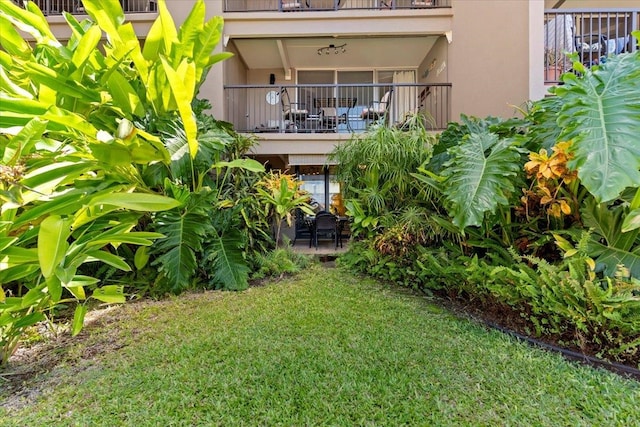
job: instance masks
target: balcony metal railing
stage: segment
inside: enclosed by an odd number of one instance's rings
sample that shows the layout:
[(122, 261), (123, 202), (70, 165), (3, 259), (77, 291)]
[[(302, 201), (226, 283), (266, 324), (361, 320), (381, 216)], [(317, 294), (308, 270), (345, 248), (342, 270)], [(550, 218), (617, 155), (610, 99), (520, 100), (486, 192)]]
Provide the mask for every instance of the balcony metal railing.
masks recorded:
[(426, 127), (430, 130), (444, 130), (450, 120), (451, 84), (374, 84), (334, 85), (289, 85), (285, 86), (273, 85), (226, 85), (224, 99), (227, 118), (239, 132), (260, 133), (354, 133), (363, 132), (374, 123), (384, 123), (395, 126), (402, 126), (411, 113), (422, 113), (426, 118)]
[[(84, 14), (85, 10), (81, 0), (33, 0), (41, 10), (45, 16), (58, 15), (62, 14), (62, 12), (67, 12), (73, 14)], [(157, 12), (157, 2), (154, 0), (121, 0), (120, 2), (125, 13), (153, 13)], [(23, 0), (11, 0), (16, 4), (24, 8), (24, 4)]]
[(572, 62), (567, 58), (566, 53), (577, 53), (580, 61), (587, 66), (599, 64), (606, 61), (607, 57), (624, 52), (629, 52), (637, 50), (637, 42), (630, 32), (640, 29), (640, 9), (600, 9), (596, 10), (576, 9), (554, 9), (545, 11), (544, 17), (545, 69), (544, 83), (551, 84), (558, 83), (561, 73), (572, 71)]
[(439, 8), (451, 7), (451, 0), (225, 0), (224, 7), (224, 12), (246, 12), (269, 11), (289, 12), (300, 11), (327, 11), (350, 10), (389, 10), (412, 9)]

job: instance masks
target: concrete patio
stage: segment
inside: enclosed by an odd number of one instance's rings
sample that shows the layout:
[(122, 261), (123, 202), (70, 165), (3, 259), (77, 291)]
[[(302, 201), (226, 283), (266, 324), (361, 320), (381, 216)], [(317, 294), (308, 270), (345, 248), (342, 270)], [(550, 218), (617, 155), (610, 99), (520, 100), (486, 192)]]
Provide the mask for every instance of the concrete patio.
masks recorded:
[(343, 241), (343, 247), (338, 246), (337, 249), (333, 240), (318, 240), (318, 249), (313, 246), (309, 247), (309, 239), (298, 239), (295, 245), (292, 246), (293, 252), (311, 255), (336, 256), (346, 252), (348, 247), (348, 241)]

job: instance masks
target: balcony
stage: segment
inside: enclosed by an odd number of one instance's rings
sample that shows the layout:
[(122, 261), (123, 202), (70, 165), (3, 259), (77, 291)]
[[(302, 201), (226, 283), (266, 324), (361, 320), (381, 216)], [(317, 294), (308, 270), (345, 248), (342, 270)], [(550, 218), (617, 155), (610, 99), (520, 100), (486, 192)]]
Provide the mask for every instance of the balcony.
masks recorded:
[[(81, 0), (34, 0), (34, 2), (41, 10), (45, 16), (61, 15), (64, 11), (73, 14), (86, 14)], [(120, 2), (125, 13), (157, 13), (157, 2), (153, 0), (121, 0)], [(16, 4), (23, 7), (23, 0), (11, 0)]]
[(596, 10), (576, 9), (554, 9), (545, 11), (544, 18), (545, 67), (544, 84), (557, 84), (562, 73), (572, 71), (572, 62), (566, 57), (566, 53), (577, 53), (580, 61), (588, 67), (605, 62), (608, 57), (621, 53), (635, 51), (638, 43), (630, 33), (640, 28), (640, 9), (600, 9)]
[(264, 12), (268, 11), (283, 12), (314, 12), (346, 10), (391, 10), (414, 9), (445, 8), (451, 7), (451, 0), (225, 0), (224, 5), (224, 12)]
[(372, 124), (381, 123), (402, 127), (410, 113), (420, 113), (425, 116), (427, 129), (435, 131), (445, 129), (450, 119), (451, 84), (394, 84), (368, 84), (346, 85), (339, 84), (311, 85), (231, 85), (225, 86), (224, 102), (227, 120), (232, 123), (237, 131), (249, 133), (352, 133), (362, 133)]

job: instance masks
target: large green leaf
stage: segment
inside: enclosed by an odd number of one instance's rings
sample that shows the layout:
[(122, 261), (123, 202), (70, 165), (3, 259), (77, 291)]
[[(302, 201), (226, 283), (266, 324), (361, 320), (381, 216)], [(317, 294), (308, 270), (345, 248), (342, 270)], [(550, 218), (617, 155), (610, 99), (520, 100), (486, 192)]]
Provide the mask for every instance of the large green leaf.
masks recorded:
[(86, 253), (87, 257), (85, 262), (97, 261), (101, 261), (106, 264), (110, 265), (123, 271), (131, 271), (130, 266), (126, 263), (122, 257), (116, 255), (106, 251), (100, 250), (94, 250)]
[(41, 139), (48, 123), (38, 118), (34, 118), (12, 138), (4, 149), (2, 161), (5, 165), (14, 165), (23, 153), (27, 154), (31, 153), (33, 146)]
[(217, 46), (222, 35), (223, 25), (223, 21), (222, 17), (214, 17), (204, 24), (204, 29), (200, 34), (198, 42), (194, 47), (194, 59), (197, 69), (197, 73), (196, 77), (198, 81), (203, 81), (209, 68), (216, 62), (226, 59), (233, 54), (229, 52), (224, 52), (213, 55), (211, 54)]
[(57, 216), (53, 215), (44, 219), (40, 225), (40, 229), (38, 235), (38, 257), (42, 273), (45, 278), (49, 278), (53, 273), (55, 268), (64, 258), (69, 245), (67, 241), (70, 235), (70, 221)]
[(153, 252), (160, 255), (152, 264), (168, 279), (174, 291), (180, 291), (189, 285), (197, 267), (196, 254), (202, 250), (202, 239), (207, 233), (209, 222), (207, 216), (198, 213), (188, 212), (181, 214), (175, 211), (170, 211), (159, 214), (156, 220), (156, 230), (165, 235), (165, 239), (157, 241), (153, 248)]
[(76, 307), (72, 324), (72, 336), (76, 336), (81, 330), (83, 326), (85, 317), (87, 310), (86, 306), (84, 304), (80, 304), (76, 306)]
[(161, 57), (162, 64), (168, 80), (171, 91), (176, 102), (181, 119), (182, 119), (191, 157), (194, 159), (198, 151), (197, 132), (197, 124), (191, 106), (191, 102), (194, 95), (195, 85), (188, 87), (185, 82), (195, 82), (195, 65), (189, 62), (185, 59), (181, 65), (185, 64), (184, 71), (185, 75), (180, 75), (177, 70), (174, 70), (165, 58)]
[(0, 92), (0, 105), (2, 105), (2, 114), (0, 114), (0, 128), (8, 128), (14, 126), (24, 126), (35, 117), (48, 121), (47, 129), (51, 130), (67, 132), (70, 130), (76, 130), (91, 138), (95, 138), (97, 134), (97, 129), (82, 116), (69, 111), (34, 100), (12, 97)]
[(180, 202), (174, 199), (156, 194), (136, 193), (112, 193), (99, 196), (92, 199), (89, 206), (96, 206), (101, 204), (110, 205), (137, 211), (152, 212), (167, 210), (180, 206)]
[(88, 14), (106, 33), (112, 43), (122, 42), (121, 37), (118, 31), (118, 27), (124, 22), (125, 18), (123, 10), (119, 0), (83, 0), (83, 4)]
[(250, 270), (242, 254), (240, 246), (241, 239), (238, 232), (231, 232), (222, 237), (214, 233), (211, 247), (207, 259), (212, 262), (208, 273), (212, 278), (214, 283), (226, 290), (243, 290), (247, 288), (248, 284), (248, 274)]
[(239, 168), (247, 170), (251, 172), (264, 172), (265, 170), (264, 165), (257, 161), (253, 159), (236, 159), (232, 161), (224, 161), (215, 163), (211, 168), (220, 168), (224, 167), (229, 168)]
[(31, 47), (10, 22), (10, 21), (3, 16), (0, 15), (0, 33), (2, 36), (0, 39), (0, 45), (8, 52), (12, 55), (23, 57), (28, 56), (31, 52)]
[[(49, 26), (46, 18), (37, 8), (34, 2), (28, 2), (26, 9), (20, 8), (11, 1), (0, 1), (0, 12), (3, 12), (5, 17), (9, 20), (19, 29), (32, 35), (38, 43), (54, 45), (59, 45)], [(2, 35), (4, 39), (4, 31)]]
[(120, 108), (125, 112), (129, 114), (134, 114), (138, 116), (144, 116), (144, 107), (139, 98), (134, 88), (124, 76), (118, 72), (114, 72), (110, 76), (107, 82), (110, 92), (116, 104)]
[(595, 258), (598, 266), (607, 276), (614, 276), (619, 264), (628, 268), (633, 277), (640, 278), (640, 229), (636, 229), (623, 233), (622, 228), (625, 218), (628, 214), (628, 208), (622, 205), (611, 207), (603, 203), (597, 203), (594, 198), (589, 198), (581, 211), (585, 227), (590, 228), (593, 234), (589, 246), (589, 255)]
[(565, 140), (572, 140), (573, 158), (568, 165), (577, 170), (581, 182), (600, 203), (616, 199), (626, 187), (640, 187), (640, 145), (638, 141), (640, 133), (640, 51), (628, 54), (623, 54), (608, 58), (607, 62), (593, 70), (585, 69), (582, 78), (566, 75), (565, 84), (557, 88), (556, 93), (564, 102), (557, 121), (563, 129), (560, 137)]
[(451, 159), (447, 164), (443, 174), (446, 178), (444, 185), (444, 193), (450, 205), (449, 213), (453, 218), (453, 223), (462, 230), (468, 226), (477, 226), (482, 223), (485, 213), (495, 211), (499, 205), (508, 205), (510, 197), (514, 191), (514, 180), (521, 168), (520, 153), (513, 143), (508, 140), (499, 140), (498, 136), (489, 132), (472, 133), (462, 141), (460, 145), (450, 149)]
[[(95, 26), (91, 26), (81, 38), (76, 49), (73, 51), (72, 62), (76, 69), (77, 70), (81, 69), (89, 58), (94, 54), (101, 39), (102, 33), (99, 27)], [(81, 77), (77, 73), (75, 77)]]
[(126, 300), (124, 293), (124, 286), (120, 285), (108, 285), (97, 289), (93, 292), (92, 297), (93, 298), (106, 303), (124, 303)]
[(199, 36), (203, 29), (206, 12), (203, 0), (197, 0), (193, 6), (190, 13), (184, 21), (179, 30), (178, 35), (181, 44), (180, 55), (188, 57), (194, 57), (194, 47)]

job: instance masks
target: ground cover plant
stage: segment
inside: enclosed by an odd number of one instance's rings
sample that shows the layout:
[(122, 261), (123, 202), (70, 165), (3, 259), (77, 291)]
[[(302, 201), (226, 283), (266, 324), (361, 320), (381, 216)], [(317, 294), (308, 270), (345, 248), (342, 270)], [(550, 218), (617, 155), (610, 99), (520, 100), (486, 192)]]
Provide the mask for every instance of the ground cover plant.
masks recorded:
[(116, 319), (103, 318), (104, 327), (87, 329), (84, 339), (69, 345), (66, 366), (54, 368), (37, 401), (3, 400), (0, 425), (325, 425), (587, 425), (631, 426), (640, 419), (638, 383), (608, 372), (577, 365), (456, 316), (421, 296), (338, 269), (313, 268), (302, 275), (239, 293), (208, 292), (191, 294), (163, 301), (121, 306), (115, 313)]

